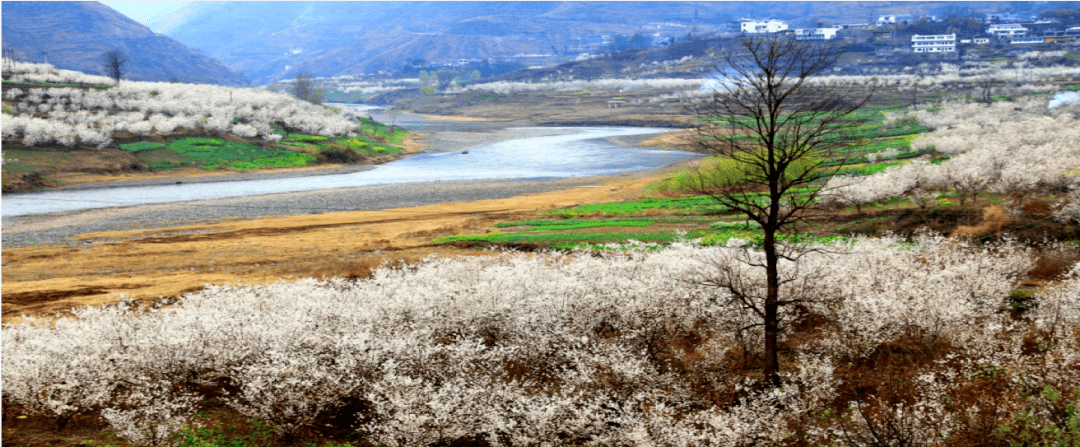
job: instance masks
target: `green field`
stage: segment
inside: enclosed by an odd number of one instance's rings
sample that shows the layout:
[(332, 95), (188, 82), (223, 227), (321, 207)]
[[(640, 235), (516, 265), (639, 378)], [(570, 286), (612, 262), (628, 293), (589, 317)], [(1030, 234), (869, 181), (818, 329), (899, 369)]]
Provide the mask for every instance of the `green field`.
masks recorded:
[(336, 137), (330, 138), (314, 135), (292, 134), (286, 134), (282, 131), (278, 134), (283, 134), (282, 144), (322, 152), (330, 152), (353, 151), (367, 156), (390, 155), (400, 154), (402, 150), (399, 146), (403, 143), (404, 137), (409, 134), (408, 130), (398, 127), (391, 127), (362, 117), (358, 134), (353, 137)]
[(361, 133), (353, 137), (336, 137), (330, 138), (316, 135), (288, 134), (279, 129), (274, 132), (283, 136), (280, 144), (300, 149), (296, 150), (272, 147), (260, 147), (244, 143), (204, 137), (191, 137), (179, 139), (166, 144), (152, 141), (141, 141), (117, 145), (120, 149), (132, 153), (141, 159), (152, 169), (171, 169), (183, 166), (195, 166), (210, 170), (246, 171), (270, 167), (298, 167), (313, 164), (317, 158), (311, 152), (329, 153), (351, 151), (367, 156), (394, 155), (401, 153), (400, 144), (409, 131), (401, 128), (392, 128), (364, 118), (359, 128)]
[(183, 166), (195, 166), (210, 170), (248, 171), (266, 167), (292, 167), (309, 165), (315, 161), (315, 156), (307, 153), (277, 148), (264, 148), (244, 143), (201, 137), (189, 137), (176, 140), (167, 144), (156, 142), (143, 141), (117, 145), (122, 149), (132, 153), (141, 159), (152, 169), (171, 169)]
[(569, 209), (548, 211), (547, 214), (558, 216), (568, 217), (597, 214), (602, 215), (633, 215), (652, 209), (670, 210), (678, 214), (688, 214), (695, 210), (703, 211), (718, 210), (714, 200), (705, 196), (699, 197), (677, 198), (648, 198), (636, 201), (590, 204), (580, 206)]

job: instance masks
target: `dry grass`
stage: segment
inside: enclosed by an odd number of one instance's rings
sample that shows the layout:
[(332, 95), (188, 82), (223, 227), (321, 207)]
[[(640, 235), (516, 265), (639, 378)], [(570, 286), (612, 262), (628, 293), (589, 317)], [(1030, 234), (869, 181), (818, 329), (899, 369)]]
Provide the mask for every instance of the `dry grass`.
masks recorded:
[(1000, 205), (992, 204), (983, 209), (983, 221), (973, 226), (960, 225), (952, 232), (951, 237), (956, 238), (980, 238), (985, 236), (998, 234), (1007, 226), (1011, 224), (1014, 220), (1011, 216), (1010, 217)]

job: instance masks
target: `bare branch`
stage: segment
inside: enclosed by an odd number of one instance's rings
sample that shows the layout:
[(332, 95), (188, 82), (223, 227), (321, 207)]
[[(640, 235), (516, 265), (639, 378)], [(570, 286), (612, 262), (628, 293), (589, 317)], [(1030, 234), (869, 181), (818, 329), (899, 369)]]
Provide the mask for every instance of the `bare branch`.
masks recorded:
[(721, 86), (703, 101), (695, 105), (700, 124), (694, 130), (695, 143), (705, 152), (717, 155), (722, 160), (709, 168), (697, 168), (693, 184), (699, 193), (706, 194), (728, 210), (743, 215), (760, 225), (763, 235), (764, 262), (746, 256), (744, 264), (762, 268), (766, 271), (765, 297), (752, 297), (731, 268), (721, 268), (716, 285), (727, 290), (742, 309), (751, 309), (765, 327), (765, 356), (764, 375), (771, 386), (779, 386), (777, 340), (782, 328), (778, 307), (804, 302), (804, 296), (788, 296), (781, 300), (779, 295), (782, 285), (789, 291), (799, 279), (797, 265), (784, 276), (780, 271), (780, 260), (788, 260), (794, 264), (801, 257), (799, 245), (779, 242), (777, 236), (792, 230), (814, 206), (820, 190), (817, 186), (833, 176), (839, 167), (827, 168), (823, 164), (841, 147), (855, 140), (855, 132), (865, 121), (856, 112), (870, 100), (870, 96), (852, 98), (835, 89), (819, 87), (808, 80), (822, 74), (836, 62), (842, 52), (836, 46), (804, 43), (782, 36), (750, 37), (744, 36), (738, 45), (725, 49), (715, 70), (722, 75)]
[(128, 62), (128, 57), (118, 49), (112, 49), (103, 54), (102, 58), (102, 62), (105, 75), (113, 79), (118, 84), (124, 75), (126, 66)]

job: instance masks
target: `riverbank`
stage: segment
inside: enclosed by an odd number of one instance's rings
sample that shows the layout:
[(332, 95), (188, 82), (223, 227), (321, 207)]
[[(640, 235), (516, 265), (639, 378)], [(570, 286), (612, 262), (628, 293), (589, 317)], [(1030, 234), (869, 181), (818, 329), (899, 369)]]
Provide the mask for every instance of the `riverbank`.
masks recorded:
[[(431, 245), (433, 238), (485, 230), (494, 222), (537, 217), (547, 210), (598, 202), (634, 199), (646, 193), (644, 188), (656, 181), (668, 168), (613, 176), (542, 179), (465, 180), (416, 182), (109, 208), (3, 218), (3, 319), (26, 313), (39, 315), (82, 305), (98, 304), (126, 297), (142, 300), (179, 295), (200, 289), (206, 284), (228, 284), (239, 280), (258, 285), (291, 278), (340, 276), (361, 278), (385, 262), (413, 262), (428, 256), (484, 255), (489, 252)], [(411, 147), (418, 151), (457, 151), (514, 139), (566, 134), (566, 128), (518, 127), (516, 123), (477, 122), (454, 131), (415, 132)], [(368, 168), (360, 165), (324, 169), (286, 169), (273, 171), (161, 178), (132, 178), (108, 182), (88, 182), (71, 189), (165, 185), (177, 182), (206, 182), (308, 176)], [(633, 146), (657, 134), (610, 137), (622, 145)]]
[[(487, 251), (432, 246), (432, 238), (478, 231), (500, 221), (534, 218), (549, 209), (565, 208), (587, 203), (635, 199), (644, 194), (644, 187), (656, 181), (662, 170), (604, 177), (582, 177), (545, 181), (493, 180), (414, 183), (227, 199), (94, 210), (4, 219), (3, 280), (3, 321), (25, 314), (42, 315), (82, 305), (100, 304), (125, 298), (147, 301), (197, 291), (207, 284), (228, 284), (240, 281), (255, 285), (306, 277), (363, 277), (385, 262), (414, 262), (429, 256), (471, 256), (491, 254)], [(366, 207), (355, 211), (320, 212), (315, 209), (348, 206)]]
[[(425, 137), (422, 133), (414, 133), (403, 137), (400, 154), (382, 156), (370, 159), (366, 163), (358, 164), (331, 163), (327, 162), (301, 167), (267, 168), (243, 172), (225, 172), (194, 167), (184, 167), (162, 170), (133, 170), (137, 163), (133, 161), (123, 164), (118, 164), (99, 153), (84, 155), (70, 152), (62, 154), (71, 159), (69, 163), (59, 163), (41, 170), (42, 181), (36, 182), (9, 182), (4, 192), (20, 192), (32, 190), (68, 190), (136, 186), (152, 186), (185, 183), (221, 182), (322, 175), (342, 174), (372, 169), (374, 165), (380, 164), (425, 151), (427, 147), (421, 140)], [(109, 160), (109, 166), (103, 167), (96, 165), (106, 163), (101, 160)], [(126, 152), (113, 155), (131, 157)]]

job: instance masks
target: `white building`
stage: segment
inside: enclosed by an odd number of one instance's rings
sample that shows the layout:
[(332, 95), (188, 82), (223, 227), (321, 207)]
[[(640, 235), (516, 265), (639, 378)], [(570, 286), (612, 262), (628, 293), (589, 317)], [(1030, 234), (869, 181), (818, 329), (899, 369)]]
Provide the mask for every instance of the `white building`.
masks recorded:
[(1019, 37), (1011, 40), (1010, 43), (1014, 45), (1021, 44), (1038, 44), (1045, 43), (1045, 39), (1037, 37)]
[(992, 24), (987, 27), (987, 33), (997, 37), (1018, 37), (1025, 36), (1029, 29), (1020, 24), (1012, 23), (1001, 23), (999, 24)]
[(919, 35), (917, 34), (912, 36), (912, 50), (916, 53), (956, 52), (956, 34), (938, 35)]
[(788, 29), (788, 24), (780, 20), (771, 19), (766, 21), (759, 21), (751, 19), (740, 19), (740, 31), (744, 33), (754, 34), (757, 33), (774, 33), (786, 30)]
[(821, 40), (829, 40), (835, 38), (839, 29), (833, 28), (803, 28), (801, 29), (795, 29), (794, 32), (796, 40), (806, 40), (810, 41)]

